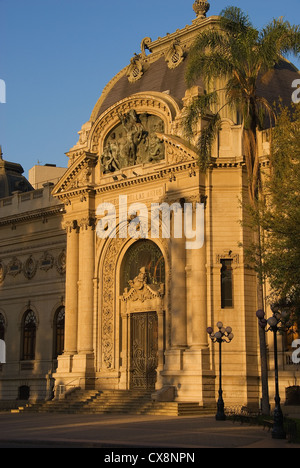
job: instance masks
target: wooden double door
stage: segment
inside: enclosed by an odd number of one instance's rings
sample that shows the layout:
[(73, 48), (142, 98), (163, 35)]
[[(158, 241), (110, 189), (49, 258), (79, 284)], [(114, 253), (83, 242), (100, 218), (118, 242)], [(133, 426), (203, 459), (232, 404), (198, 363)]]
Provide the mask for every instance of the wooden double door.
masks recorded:
[(134, 313), (130, 315), (130, 343), (131, 347), (130, 356), (130, 388), (133, 389), (150, 390), (155, 389), (155, 385), (157, 377), (158, 355), (158, 318), (156, 312), (146, 312), (144, 313)]

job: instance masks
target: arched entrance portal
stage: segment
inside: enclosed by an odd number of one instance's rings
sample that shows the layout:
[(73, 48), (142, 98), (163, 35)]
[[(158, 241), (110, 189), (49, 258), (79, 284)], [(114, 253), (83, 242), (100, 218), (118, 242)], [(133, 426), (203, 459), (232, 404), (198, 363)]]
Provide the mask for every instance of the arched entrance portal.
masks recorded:
[(164, 342), (164, 306), (165, 262), (161, 251), (154, 242), (147, 240), (141, 240), (134, 243), (127, 251), (123, 260), (121, 271), (121, 288), (122, 346), (122, 355), (127, 357), (122, 367), (123, 371), (123, 382), (126, 383), (126, 388), (134, 389), (153, 390), (159, 385), (159, 373), (163, 366)]

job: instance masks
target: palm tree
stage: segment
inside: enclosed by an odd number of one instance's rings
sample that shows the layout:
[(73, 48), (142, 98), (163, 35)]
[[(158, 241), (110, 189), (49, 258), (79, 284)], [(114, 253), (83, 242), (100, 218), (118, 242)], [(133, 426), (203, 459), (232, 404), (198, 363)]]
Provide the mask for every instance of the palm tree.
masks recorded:
[[(187, 84), (191, 86), (200, 78), (205, 81), (206, 91), (201, 95), (195, 98), (186, 110), (185, 125), (187, 136), (193, 138), (196, 126), (200, 119), (207, 124), (202, 129), (197, 142), (200, 168), (205, 172), (209, 167), (211, 160), (211, 147), (221, 127), (220, 109), (216, 110), (220, 93), (225, 94), (225, 105), (237, 110), (242, 122), (243, 134), (243, 149), (248, 178), (249, 196), (250, 204), (254, 209), (259, 199), (260, 193), (260, 170), (258, 148), (258, 131), (268, 128), (272, 129), (276, 116), (271, 104), (258, 93), (259, 84), (270, 78), (276, 64), (280, 63), (285, 55), (291, 52), (298, 56), (300, 49), (300, 27), (291, 25), (281, 18), (273, 21), (261, 30), (257, 30), (252, 24), (247, 14), (237, 7), (228, 7), (220, 13), (219, 28), (208, 29), (201, 33), (195, 41), (189, 53), (186, 75)], [(264, 414), (269, 414), (268, 378), (265, 333), (260, 329), (260, 341), (263, 405), (262, 410)], [(264, 310), (263, 284), (262, 277), (258, 273), (257, 290), (257, 308)], [(259, 222), (255, 229), (254, 235), (258, 250), (258, 257), (261, 263), (261, 230)], [(225, 82), (223, 89), (216, 89), (216, 83)]]

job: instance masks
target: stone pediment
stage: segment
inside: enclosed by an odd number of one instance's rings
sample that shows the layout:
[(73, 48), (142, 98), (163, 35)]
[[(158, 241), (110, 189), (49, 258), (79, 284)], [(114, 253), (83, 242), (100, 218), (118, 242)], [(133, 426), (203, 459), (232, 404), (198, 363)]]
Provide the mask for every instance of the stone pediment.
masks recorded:
[(168, 164), (175, 164), (183, 162), (192, 161), (197, 161), (198, 159), (197, 149), (191, 145), (185, 140), (178, 136), (174, 135), (167, 134), (157, 133), (157, 137), (162, 140), (165, 144), (166, 158)]
[(93, 185), (93, 170), (98, 160), (98, 155), (85, 151), (81, 150), (76, 154), (76, 159), (74, 156), (74, 161), (68, 169), (64, 175), (56, 185), (53, 190), (52, 195), (59, 197), (63, 196), (67, 193), (81, 189), (95, 186)]
[(134, 302), (140, 300), (138, 301), (144, 302), (147, 300), (155, 299), (158, 298), (162, 298), (164, 294), (164, 284), (156, 285), (154, 285), (144, 284), (141, 289), (135, 289), (133, 286), (130, 290), (125, 291), (122, 298), (126, 302), (130, 301)]

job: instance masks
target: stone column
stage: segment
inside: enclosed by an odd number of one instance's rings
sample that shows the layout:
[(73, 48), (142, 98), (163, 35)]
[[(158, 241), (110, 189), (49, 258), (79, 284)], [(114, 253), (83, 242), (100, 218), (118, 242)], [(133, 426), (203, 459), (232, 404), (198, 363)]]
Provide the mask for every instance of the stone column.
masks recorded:
[(207, 326), (207, 278), (206, 255), (206, 241), (202, 248), (193, 252), (192, 259), (191, 279), (192, 297), (192, 346), (199, 348), (207, 347), (208, 343)]
[(78, 316), (78, 283), (79, 261), (79, 239), (77, 221), (67, 222), (65, 226), (67, 231), (67, 242), (66, 265), (66, 288), (65, 311), (65, 333), (64, 354), (74, 355), (77, 351), (77, 338)]
[(79, 265), (79, 306), (78, 329), (78, 352), (88, 354), (93, 352), (93, 299), (94, 293), (93, 289), (94, 281), (94, 246), (95, 238), (94, 223), (88, 219), (83, 219), (80, 223), (80, 237), (79, 246), (80, 250)]
[(56, 371), (52, 376), (55, 380), (56, 392), (56, 396), (59, 397), (58, 389), (62, 386), (64, 391), (68, 390), (68, 385), (71, 379), (71, 374), (73, 370), (73, 360), (77, 353), (77, 341), (78, 319), (78, 285), (79, 263), (79, 238), (77, 221), (66, 221), (64, 224), (67, 234), (66, 265), (66, 282), (65, 305), (65, 326), (64, 351), (62, 355), (58, 356), (58, 363)]
[[(183, 229), (182, 230), (182, 234), (180, 238), (175, 238), (173, 234), (171, 241), (171, 275), (172, 279), (171, 286), (171, 331), (171, 348), (184, 348), (187, 344), (186, 299), (186, 258), (185, 239)], [(183, 225), (183, 217), (182, 219), (182, 227)]]
[(73, 364), (73, 373), (80, 375), (79, 384), (84, 389), (89, 383), (88, 378), (94, 375), (93, 328), (93, 322), (94, 282), (94, 255), (95, 233), (93, 220), (89, 219), (83, 219), (78, 223), (80, 224), (79, 245), (79, 270), (78, 293), (78, 335), (77, 344), (78, 354), (74, 356)]

